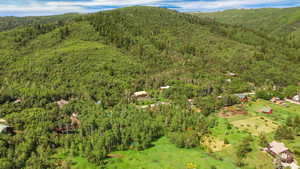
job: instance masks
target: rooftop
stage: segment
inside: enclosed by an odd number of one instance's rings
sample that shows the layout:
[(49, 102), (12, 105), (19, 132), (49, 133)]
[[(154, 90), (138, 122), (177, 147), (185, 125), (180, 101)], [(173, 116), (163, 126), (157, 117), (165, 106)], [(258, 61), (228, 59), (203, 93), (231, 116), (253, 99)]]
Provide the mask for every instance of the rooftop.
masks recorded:
[(11, 126), (9, 126), (4, 124), (0, 124), (0, 133), (1, 133), (7, 128)]
[(285, 147), (284, 143), (281, 143), (279, 142), (274, 141), (269, 144), (270, 148), (270, 150), (277, 154), (279, 154), (288, 150), (289, 149)]

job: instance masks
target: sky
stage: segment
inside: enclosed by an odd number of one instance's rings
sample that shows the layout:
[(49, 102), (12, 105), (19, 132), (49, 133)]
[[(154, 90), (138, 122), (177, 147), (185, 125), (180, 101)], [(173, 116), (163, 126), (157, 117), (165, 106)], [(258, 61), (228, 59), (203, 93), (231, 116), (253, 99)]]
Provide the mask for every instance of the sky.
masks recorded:
[(300, 0), (0, 0), (0, 16), (32, 16), (51, 15), (76, 12), (77, 13), (89, 13), (104, 10), (108, 10), (125, 7), (132, 6), (153, 6), (167, 8), (183, 12), (205, 12), (220, 11), (228, 9), (255, 8), (264, 8), (268, 7), (279, 8), (291, 7), (300, 6)]

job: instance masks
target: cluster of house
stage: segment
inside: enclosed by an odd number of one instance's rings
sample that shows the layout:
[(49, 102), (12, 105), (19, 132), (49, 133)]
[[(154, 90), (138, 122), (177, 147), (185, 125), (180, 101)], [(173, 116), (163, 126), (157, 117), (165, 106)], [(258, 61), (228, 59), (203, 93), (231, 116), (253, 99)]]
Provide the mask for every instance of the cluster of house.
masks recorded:
[(263, 150), (267, 152), (275, 158), (280, 160), (281, 164), (285, 167), (289, 167), (293, 169), (299, 169), (299, 165), (298, 167), (296, 160), (294, 160), (294, 159), (291, 152), (289, 150), (284, 144), (279, 142), (274, 141), (270, 143), (269, 143), (267, 147), (263, 149)]
[(165, 102), (158, 102), (153, 104), (147, 105), (138, 106), (140, 107), (138, 108), (144, 109), (149, 108), (153, 108), (158, 107), (162, 105), (168, 105), (171, 103)]
[[(133, 97), (139, 100), (145, 99), (146, 98), (150, 98), (150, 96), (148, 92), (144, 91), (137, 91), (139, 92), (135, 92), (133, 95)], [(170, 88), (172, 86), (161, 86), (160, 89), (162, 91)]]
[[(144, 91), (140, 91), (133, 93), (133, 96), (132, 97), (139, 101), (144, 100), (150, 99), (150, 96), (148, 92)], [(165, 102), (159, 102), (152, 104), (148, 105), (138, 106), (138, 107), (143, 109), (150, 108), (158, 107), (162, 105), (168, 105), (171, 103)], [(170, 86), (161, 86), (160, 89), (162, 91), (170, 88)]]
[[(240, 93), (232, 94), (235, 96), (239, 98), (242, 103), (244, 103), (250, 101), (251, 96), (256, 94), (254, 93), (256, 92), (251, 92), (247, 93)], [(222, 96), (217, 96), (217, 98), (221, 99), (222, 98), (224, 97)]]
[[(57, 132), (58, 133), (66, 133), (71, 132), (76, 129), (80, 127), (80, 120), (78, 118), (78, 114), (80, 113), (76, 112), (73, 112), (71, 116), (70, 117), (71, 123), (69, 124), (67, 124), (63, 127), (58, 127), (53, 130)], [(62, 99), (56, 102), (57, 106), (61, 109), (66, 105), (69, 104), (69, 101)], [(99, 104), (102, 102), (98, 101), (100, 102)], [(96, 105), (98, 103), (97, 101)], [(70, 99), (73, 100), (75, 99)]]

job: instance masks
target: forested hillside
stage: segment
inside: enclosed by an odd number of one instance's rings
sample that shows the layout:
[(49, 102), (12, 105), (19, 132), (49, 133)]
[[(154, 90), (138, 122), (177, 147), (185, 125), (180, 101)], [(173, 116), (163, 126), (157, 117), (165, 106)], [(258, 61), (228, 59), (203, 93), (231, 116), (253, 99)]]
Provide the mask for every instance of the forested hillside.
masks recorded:
[(73, 14), (68, 14), (52, 16), (33, 17), (0, 17), (0, 31), (3, 31), (11, 29), (22, 26), (26, 26), (40, 24), (45, 24), (53, 22), (63, 22), (70, 21), (76, 18), (80, 17), (80, 15), (79, 14), (75, 14), (71, 13)]
[[(130, 7), (116, 10), (100, 12), (77, 17), (73, 15), (31, 19), (15, 18), (8, 22), (1, 18), (0, 47), (0, 119), (4, 119), (15, 129), (15, 134), (9, 135), (0, 133), (0, 168), (6, 169), (21, 168), (67, 168), (73, 165), (55, 157), (61, 153), (81, 157), (98, 166), (105, 166), (109, 155), (112, 151), (132, 149), (142, 150), (151, 146), (151, 142), (163, 136), (168, 137), (176, 146), (188, 148), (199, 146), (200, 139), (216, 125), (214, 115), (221, 107), (240, 102), (231, 94), (261, 90), (270, 95), (274, 94), (287, 95), (286, 88), (295, 88), (300, 80), (300, 49), (261, 32), (240, 26), (220, 23), (213, 19), (200, 17), (160, 8), (148, 7)], [(71, 123), (70, 118), (74, 112), (78, 112), (81, 127), (68, 129), (65, 133), (56, 132)], [(151, 99), (140, 101), (132, 97), (133, 93), (142, 90), (148, 91)], [(168, 104), (157, 109), (142, 109), (138, 106), (166, 101)], [(196, 106), (201, 108), (201, 112), (192, 110), (187, 99), (193, 99)], [(55, 102), (63, 99), (70, 103), (60, 109)], [(170, 89), (163, 92), (159, 91), (159, 86), (170, 85)], [(226, 96), (221, 99), (216, 98), (220, 95)], [(235, 73), (234, 78), (230, 74)], [(273, 91), (275, 85), (277, 90)]]
[(226, 10), (221, 12), (203, 13), (195, 13), (193, 14), (201, 17), (214, 19), (219, 22), (234, 25), (241, 25), (247, 28), (262, 32), (269, 35), (277, 37), (283, 39), (286, 43), (290, 43), (295, 46), (299, 47), (300, 37), (300, 10), (299, 6), (294, 8), (271, 8), (253, 9), (231, 10)]

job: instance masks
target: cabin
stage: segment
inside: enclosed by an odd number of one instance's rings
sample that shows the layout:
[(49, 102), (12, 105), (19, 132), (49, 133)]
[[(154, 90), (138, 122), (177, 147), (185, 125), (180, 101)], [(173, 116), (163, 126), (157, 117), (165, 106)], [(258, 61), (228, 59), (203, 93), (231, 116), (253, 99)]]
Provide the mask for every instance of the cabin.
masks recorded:
[(9, 133), (13, 134), (14, 132), (13, 128), (11, 126), (4, 124), (0, 124), (0, 133)]
[(153, 108), (158, 107), (164, 105), (168, 105), (171, 103), (165, 102), (156, 102), (158, 103), (147, 105), (137, 106), (137, 107), (142, 109)]
[(228, 72), (227, 75), (232, 77), (236, 77), (237, 75), (237, 74), (232, 72)]
[(0, 123), (8, 124), (6, 123), (8, 122), (4, 119), (0, 119)]
[(270, 101), (276, 104), (284, 104), (284, 101), (277, 97), (273, 97)]
[(247, 94), (240, 93), (238, 94), (233, 94), (236, 96), (240, 99), (241, 102), (248, 102), (249, 101), (248, 96)]
[(147, 99), (149, 98), (149, 94), (145, 91), (138, 91), (140, 92), (135, 92), (133, 95), (134, 98), (138, 100), (142, 100)]
[(79, 113), (78, 112), (74, 112), (74, 114), (73, 112), (70, 118), (71, 120), (71, 126), (74, 126), (76, 128), (80, 127), (80, 120), (78, 119), (78, 115)]
[(72, 113), (71, 117), (70, 115), (71, 124), (68, 124), (63, 127), (58, 127), (53, 130), (56, 131), (58, 133), (63, 133), (61, 134), (68, 133), (72, 133), (77, 129), (80, 127), (80, 120), (78, 119), (78, 115), (79, 113), (77, 112), (73, 112), (75, 113)]
[(292, 100), (298, 102), (300, 102), (300, 96), (298, 95), (297, 95), (293, 97)]
[(147, 97), (148, 95), (149, 94), (145, 91), (138, 91), (140, 92), (135, 92), (133, 96), (138, 98), (139, 97)]
[(194, 100), (193, 99), (189, 99), (187, 100), (192, 106), (194, 104)]
[(233, 80), (229, 79), (226, 79), (226, 82), (231, 82)]
[(64, 107), (65, 105), (69, 104), (69, 102), (63, 99), (61, 99), (61, 100), (56, 102), (58, 106), (60, 109)]
[(16, 99), (14, 102), (15, 104), (20, 103), (23, 101), (20, 99)]
[(273, 109), (269, 107), (264, 107), (259, 111), (266, 114), (272, 114), (273, 113)]
[(165, 90), (170, 88), (170, 86), (162, 86), (161, 85), (160, 90)]
[(273, 157), (278, 158), (284, 163), (293, 163), (294, 161), (294, 160), (291, 153), (287, 147), (285, 147), (284, 143), (279, 143), (281, 142), (272, 141), (274, 142), (269, 143), (267, 147), (264, 150), (273, 156)]

